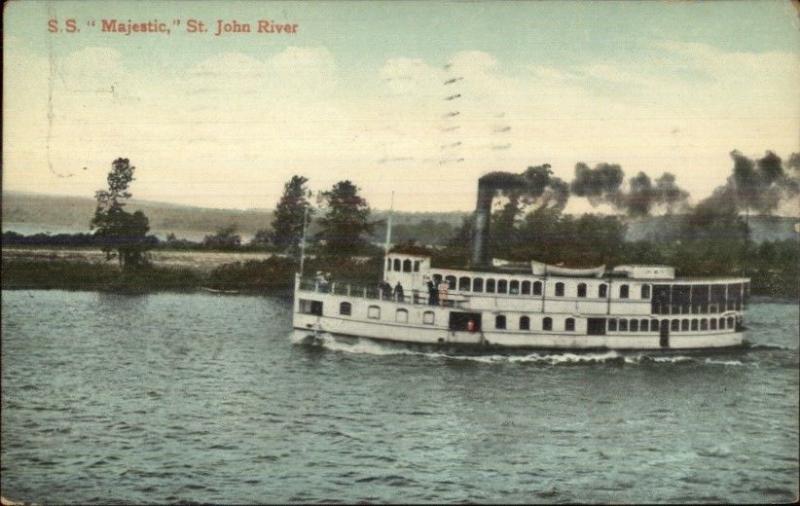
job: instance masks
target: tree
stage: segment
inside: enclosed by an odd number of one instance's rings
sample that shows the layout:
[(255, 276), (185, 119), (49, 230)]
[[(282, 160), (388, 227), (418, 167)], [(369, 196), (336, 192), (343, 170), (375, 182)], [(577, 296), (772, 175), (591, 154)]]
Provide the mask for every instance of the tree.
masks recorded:
[(325, 253), (334, 256), (344, 256), (356, 254), (366, 246), (367, 242), (363, 236), (372, 230), (373, 224), (368, 221), (370, 213), (367, 201), (358, 194), (359, 188), (348, 180), (335, 184), (331, 190), (324, 192), (322, 196), (326, 204), (327, 212), (319, 221), (322, 230), (318, 233), (319, 238), (325, 241)]
[(206, 235), (203, 240), (202, 245), (207, 248), (211, 249), (224, 250), (237, 249), (241, 244), (241, 239), (240, 235), (236, 234), (236, 225), (230, 225), (218, 229), (216, 233), (212, 235)]
[(305, 186), (308, 179), (302, 176), (295, 175), (284, 185), (284, 192), (276, 208), (275, 215), (272, 225), (273, 231), (271, 235), (272, 242), (278, 247), (296, 256), (299, 250), (299, 245), (302, 238), (304, 225), (303, 220), (308, 208), (306, 227), (310, 222), (313, 211), (307, 198), (308, 191)]
[(97, 205), (94, 216), (90, 224), (90, 230), (94, 230), (94, 235), (99, 241), (107, 259), (118, 258), (121, 268), (126, 269), (138, 267), (146, 263), (146, 252), (153, 247), (153, 241), (148, 238), (149, 221), (142, 211), (129, 213), (123, 209), (131, 195), (127, 190), (133, 178), (135, 167), (131, 166), (128, 159), (118, 158), (112, 164), (112, 169), (107, 178), (108, 190), (100, 190), (96, 192)]

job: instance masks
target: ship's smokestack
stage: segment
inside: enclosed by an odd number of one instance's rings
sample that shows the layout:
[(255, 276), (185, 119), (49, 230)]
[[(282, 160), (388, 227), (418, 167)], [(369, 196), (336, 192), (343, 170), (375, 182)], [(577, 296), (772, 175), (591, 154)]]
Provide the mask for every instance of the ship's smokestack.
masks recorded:
[(478, 192), (474, 224), (472, 257), (471, 266), (483, 268), (488, 267), (490, 262), (489, 241), (492, 202), (496, 192), (526, 188), (526, 181), (521, 175), (504, 172), (492, 172), (480, 178), (478, 182)]

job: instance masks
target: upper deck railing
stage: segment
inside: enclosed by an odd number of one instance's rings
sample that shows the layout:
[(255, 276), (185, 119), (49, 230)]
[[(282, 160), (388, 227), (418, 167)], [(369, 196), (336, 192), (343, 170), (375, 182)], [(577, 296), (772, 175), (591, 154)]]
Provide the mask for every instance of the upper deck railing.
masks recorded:
[(466, 295), (450, 296), (432, 301), (428, 293), (413, 289), (401, 296), (392, 290), (383, 290), (378, 286), (373, 286), (336, 282), (329, 283), (314, 279), (302, 279), (298, 280), (298, 290), (303, 291), (321, 293), (328, 293), (358, 298), (389, 301), (414, 305), (435, 305), (443, 307), (459, 308), (463, 306), (466, 301)]

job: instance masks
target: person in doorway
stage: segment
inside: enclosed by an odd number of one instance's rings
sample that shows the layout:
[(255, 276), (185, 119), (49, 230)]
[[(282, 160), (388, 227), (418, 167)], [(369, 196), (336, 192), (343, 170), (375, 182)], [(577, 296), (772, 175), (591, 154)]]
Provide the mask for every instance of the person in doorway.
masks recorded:
[(400, 282), (398, 281), (394, 289), (394, 296), (396, 301), (400, 302), (404, 302), (404, 291), (402, 286)]
[(426, 277), (426, 283), (428, 290), (428, 305), (434, 306), (438, 304), (438, 293), (436, 287), (434, 283), (431, 279)]
[(447, 302), (447, 297), (449, 288), (449, 284), (446, 280), (442, 279), (438, 286), (438, 299), (441, 305), (445, 306)]

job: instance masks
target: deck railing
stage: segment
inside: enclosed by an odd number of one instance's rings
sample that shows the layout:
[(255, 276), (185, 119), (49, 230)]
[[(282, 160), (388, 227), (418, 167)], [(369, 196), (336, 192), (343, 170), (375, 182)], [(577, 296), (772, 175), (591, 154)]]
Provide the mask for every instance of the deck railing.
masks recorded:
[[(300, 279), (298, 283), (298, 289), (302, 291), (307, 291), (321, 293), (331, 293), (331, 294), (368, 299), (391, 301), (415, 305), (431, 305), (428, 294), (424, 292), (414, 289), (405, 294), (400, 298), (394, 292), (390, 293), (385, 292), (381, 293), (381, 289), (377, 286), (360, 285), (348, 283), (332, 282), (328, 283), (313, 279)], [(443, 307), (461, 307), (466, 300), (447, 299), (439, 300), (437, 305)], [(462, 295), (459, 299), (465, 299)]]

